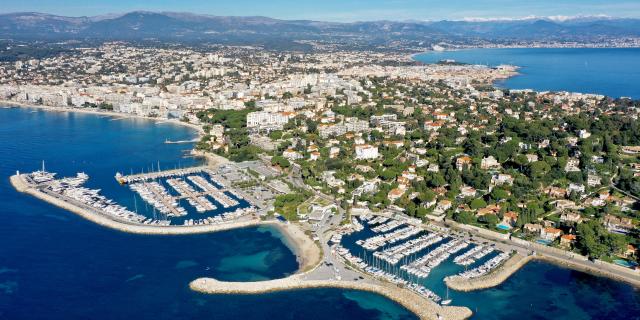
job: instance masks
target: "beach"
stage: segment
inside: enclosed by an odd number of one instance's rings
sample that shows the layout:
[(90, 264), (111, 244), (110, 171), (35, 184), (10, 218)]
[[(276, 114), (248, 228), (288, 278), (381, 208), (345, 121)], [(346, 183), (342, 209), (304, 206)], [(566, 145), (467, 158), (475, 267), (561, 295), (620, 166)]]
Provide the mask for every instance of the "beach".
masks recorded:
[(93, 108), (58, 107), (39, 105), (30, 104), (9, 100), (0, 100), (0, 105), (15, 106), (23, 108), (32, 108), (55, 112), (73, 112), (98, 115), (110, 116), (114, 117), (127, 118), (151, 120), (160, 123), (168, 123), (187, 127), (195, 129), (200, 138), (204, 133), (203, 128), (199, 125), (174, 119), (164, 119), (153, 117), (148, 117), (132, 114), (109, 111), (105, 111)]

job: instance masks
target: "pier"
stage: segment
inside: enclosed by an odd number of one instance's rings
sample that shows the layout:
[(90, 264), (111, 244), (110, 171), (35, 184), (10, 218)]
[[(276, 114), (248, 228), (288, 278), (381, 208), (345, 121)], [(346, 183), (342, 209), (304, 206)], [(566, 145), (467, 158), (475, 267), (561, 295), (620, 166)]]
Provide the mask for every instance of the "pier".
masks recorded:
[(173, 169), (161, 171), (156, 171), (144, 173), (135, 174), (127, 175), (116, 174), (115, 178), (119, 183), (124, 184), (141, 181), (146, 181), (160, 178), (164, 178), (174, 176), (179, 176), (197, 173), (201, 172), (210, 167), (207, 166), (196, 166), (196, 167)]
[(167, 139), (166, 139), (164, 143), (167, 144), (180, 144), (195, 143), (199, 141), (199, 138), (193, 138), (195, 139), (185, 140), (178, 140), (174, 141)]

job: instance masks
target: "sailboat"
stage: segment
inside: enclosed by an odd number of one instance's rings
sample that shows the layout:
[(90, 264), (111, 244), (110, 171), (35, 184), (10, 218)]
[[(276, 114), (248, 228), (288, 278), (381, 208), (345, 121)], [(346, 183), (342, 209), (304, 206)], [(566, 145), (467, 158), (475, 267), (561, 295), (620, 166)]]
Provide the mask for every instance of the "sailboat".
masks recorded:
[(441, 301), (441, 305), (445, 305), (445, 306), (450, 304), (452, 301), (453, 300), (449, 299), (449, 287), (447, 286), (446, 298), (445, 299)]

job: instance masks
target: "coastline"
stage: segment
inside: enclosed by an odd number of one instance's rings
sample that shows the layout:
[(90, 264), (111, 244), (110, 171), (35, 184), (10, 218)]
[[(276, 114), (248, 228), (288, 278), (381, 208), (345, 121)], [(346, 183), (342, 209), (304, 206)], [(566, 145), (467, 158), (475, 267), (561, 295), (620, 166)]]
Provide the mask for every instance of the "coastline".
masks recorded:
[(198, 134), (199, 138), (204, 134), (202, 127), (196, 124), (181, 121), (174, 119), (167, 119), (151, 117), (147, 117), (134, 114), (124, 113), (109, 111), (102, 111), (98, 109), (66, 107), (58, 107), (25, 103), (11, 100), (4, 100), (0, 99), (0, 105), (14, 106), (22, 108), (31, 108), (54, 112), (72, 112), (97, 115), (101, 115), (124, 118), (141, 119), (154, 121), (157, 123), (168, 123), (188, 127), (195, 130)]
[(262, 223), (265, 225), (271, 225), (278, 229), (285, 239), (285, 244), (295, 254), (300, 267), (297, 273), (303, 273), (311, 271), (319, 265), (322, 261), (323, 254), (320, 246), (307, 235), (301, 227), (293, 223), (284, 224), (277, 221), (269, 221)]
[(210, 278), (199, 278), (192, 281), (188, 286), (194, 291), (206, 294), (260, 294), (273, 292), (317, 288), (333, 288), (365, 291), (378, 294), (392, 300), (401, 305), (421, 319), (441, 319), (460, 320), (469, 318), (472, 314), (471, 310), (466, 307), (450, 306), (440, 306), (410, 291), (389, 284), (381, 285), (350, 281), (328, 280), (302, 280), (298, 274), (282, 279), (254, 282), (223, 282)]

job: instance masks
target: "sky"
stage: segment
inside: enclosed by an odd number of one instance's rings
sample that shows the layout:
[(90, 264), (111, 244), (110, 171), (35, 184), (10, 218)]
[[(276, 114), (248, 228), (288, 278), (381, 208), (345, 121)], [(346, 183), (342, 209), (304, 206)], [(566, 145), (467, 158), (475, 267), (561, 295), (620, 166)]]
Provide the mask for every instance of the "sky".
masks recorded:
[(91, 16), (112, 13), (123, 13), (137, 10), (154, 11), (173, 11), (198, 13), (215, 15), (248, 16), (257, 15), (283, 19), (305, 19), (346, 22), (380, 20), (458, 20), (470, 18), (492, 19), (497, 18), (519, 18), (531, 16), (580, 16), (603, 15), (618, 17), (640, 17), (640, 0), (475, 0), (298, 0), (233, 0), (229, 1), (211, 0), (109, 0), (5, 0), (0, 9), (1, 13), (32, 11), (69, 16)]

